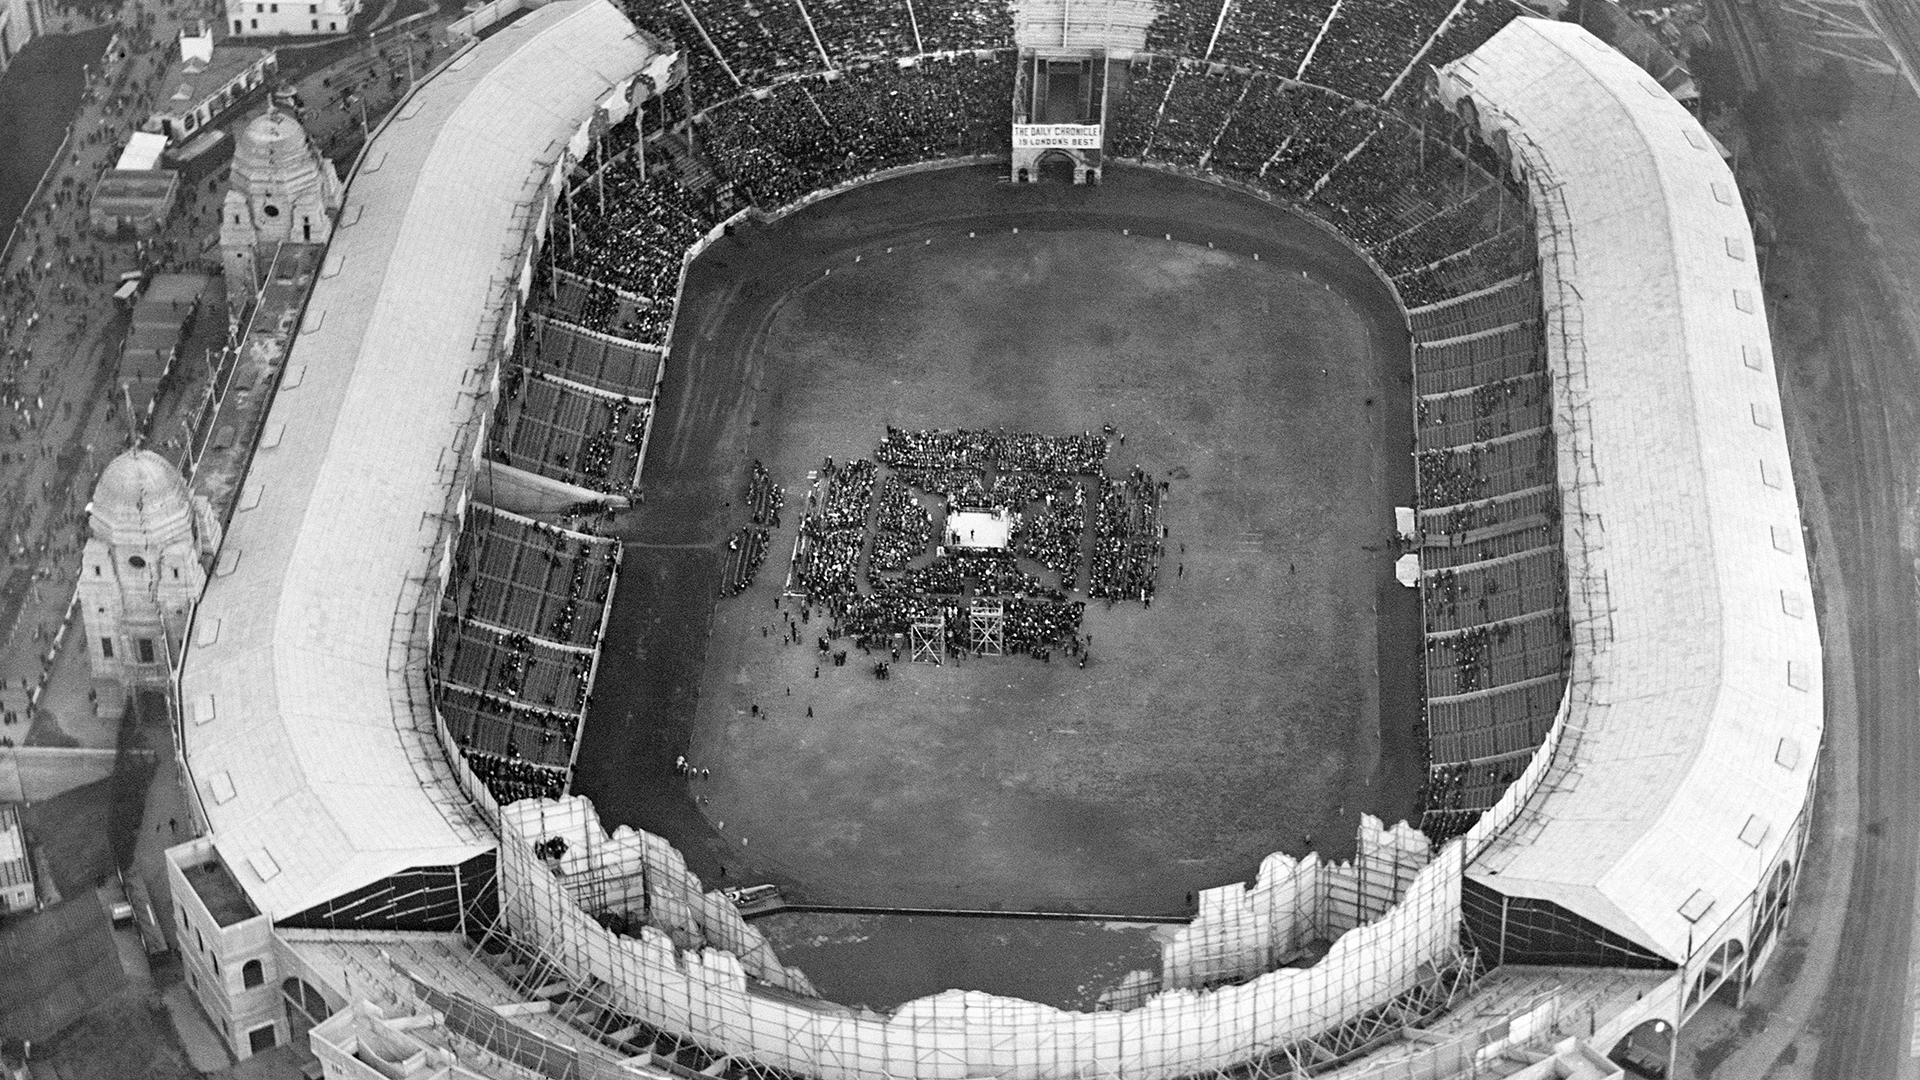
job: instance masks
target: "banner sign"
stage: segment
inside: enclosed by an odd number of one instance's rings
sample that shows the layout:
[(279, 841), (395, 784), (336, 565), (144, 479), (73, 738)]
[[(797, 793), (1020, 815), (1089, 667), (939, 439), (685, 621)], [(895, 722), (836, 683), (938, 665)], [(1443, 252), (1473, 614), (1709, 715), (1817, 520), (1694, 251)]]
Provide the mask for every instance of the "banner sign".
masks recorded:
[(1018, 149), (1041, 149), (1054, 148), (1077, 149), (1100, 149), (1102, 144), (1102, 129), (1100, 125), (1066, 124), (1045, 125), (1033, 124), (1014, 124), (1013, 129), (1013, 148)]

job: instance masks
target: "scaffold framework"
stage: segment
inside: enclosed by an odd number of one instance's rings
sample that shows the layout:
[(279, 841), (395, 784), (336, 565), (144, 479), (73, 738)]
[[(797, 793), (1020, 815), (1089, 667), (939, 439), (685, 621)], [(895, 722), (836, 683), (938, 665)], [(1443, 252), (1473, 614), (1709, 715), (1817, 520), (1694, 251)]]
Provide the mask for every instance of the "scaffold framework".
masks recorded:
[(981, 656), (1005, 656), (1005, 601), (999, 597), (988, 598), (982, 597), (971, 600), (969, 611), (969, 640), (974, 651)]
[(938, 665), (942, 663), (946, 646), (946, 614), (942, 612), (918, 619), (909, 628), (910, 662), (924, 662)]

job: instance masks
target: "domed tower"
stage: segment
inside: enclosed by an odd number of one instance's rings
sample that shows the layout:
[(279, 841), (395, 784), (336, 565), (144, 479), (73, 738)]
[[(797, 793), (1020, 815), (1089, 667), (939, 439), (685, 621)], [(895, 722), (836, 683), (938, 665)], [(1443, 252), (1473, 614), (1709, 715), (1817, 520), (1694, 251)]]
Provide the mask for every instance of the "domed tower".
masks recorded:
[(129, 688), (167, 685), (171, 659), (179, 654), (191, 609), (206, 582), (194, 507), (183, 478), (170, 462), (152, 451), (136, 448), (113, 459), (102, 472), (89, 507), (90, 535), (85, 547), (78, 591), (87, 638), (88, 655), (102, 714), (118, 712)]
[(231, 311), (236, 314), (244, 310), (271, 258), (272, 246), (282, 242), (325, 243), (343, 197), (343, 186), (331, 161), (320, 154), (294, 117), (273, 108), (249, 122), (237, 139), (222, 213), (221, 244)]

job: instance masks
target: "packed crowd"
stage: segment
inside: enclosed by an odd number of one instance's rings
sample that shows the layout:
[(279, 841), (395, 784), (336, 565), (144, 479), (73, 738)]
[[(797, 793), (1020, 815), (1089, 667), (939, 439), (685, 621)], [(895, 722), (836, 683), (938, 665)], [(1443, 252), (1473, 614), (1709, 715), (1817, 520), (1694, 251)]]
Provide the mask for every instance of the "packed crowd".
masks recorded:
[(889, 467), (937, 470), (960, 470), (990, 468), (1001, 471), (1065, 475), (1098, 475), (1104, 466), (1110, 447), (1107, 433), (1060, 436), (980, 430), (910, 430), (890, 427), (875, 456)]
[(462, 745), (463, 754), (475, 776), (501, 805), (528, 798), (559, 799), (566, 790), (566, 771), (514, 758), (501, 757), (471, 750)]
[(1164, 483), (1158, 484), (1143, 470), (1136, 466), (1123, 481), (1102, 476), (1088, 591), (1094, 598), (1140, 600), (1150, 606), (1167, 529), (1160, 521), (1159, 506)]
[(1344, 96), (1367, 101), (1379, 100), (1413, 64), (1438, 66), (1470, 51), (1521, 11), (1504, 0), (1317, 0), (1297, 4), (1284, 0), (1241, 0), (1228, 6), (1223, 21), (1217, 0), (1163, 0), (1162, 11), (1148, 31), (1147, 52), (1163, 55), (1181, 56), (1256, 70), (1329, 88)]
[(803, 9), (788, 5), (749, 5), (736, 0), (692, 0), (688, 5), (628, 3), (628, 13), (638, 26), (662, 40), (685, 47), (698, 108), (704, 108), (792, 76), (852, 65), (861, 61), (909, 57), (925, 54), (1009, 49), (1014, 41), (1010, 6), (1001, 0), (884, 0), (815, 0)]
[(605, 167), (598, 180), (570, 193), (556, 206), (548, 251), (555, 267), (628, 294), (671, 301), (676, 294), (685, 251), (715, 226), (717, 208), (711, 201), (684, 188), (667, 168), (651, 168), (651, 175), (643, 176), (638, 155), (628, 155)]
[(925, 552), (933, 533), (933, 515), (913, 494), (907, 483), (896, 474), (889, 474), (880, 482), (876, 502), (876, 525), (870, 557), (870, 569), (874, 571), (897, 572)]
[(1007, 151), (1010, 144), (1008, 102), (1016, 57), (1009, 51), (988, 57), (925, 58), (906, 68), (892, 62), (861, 63), (827, 77), (781, 82), (764, 96), (739, 97), (704, 114), (704, 138), (715, 168), (762, 208), (773, 209), (806, 195), (874, 172), (928, 160)]
[(1062, 584), (1069, 587), (1077, 582), (1082, 556), (1081, 550), (1086, 518), (1086, 496), (1084, 487), (1077, 481), (1051, 478), (1047, 488), (1036, 496), (1014, 504), (1027, 506), (1015, 534), (1015, 541), (1021, 554), (1057, 574)]
[[(1104, 476), (1112, 431), (1061, 436), (974, 430), (914, 430), (889, 427), (873, 461), (825, 462), (809, 495), (793, 569), (807, 603), (824, 609), (832, 623), (831, 637), (851, 636), (864, 648), (893, 648), (920, 620), (944, 617), (948, 647), (958, 652), (990, 650), (988, 640), (974, 640), (973, 603), (997, 598), (1002, 608), (999, 648), (1048, 660), (1056, 650), (1086, 662), (1080, 627), (1084, 603), (1069, 597), (1078, 585), (1088, 506), (1087, 484), (1098, 484), (1103, 498), (1091, 594), (1110, 600), (1149, 600), (1166, 529), (1158, 523), (1161, 486), (1138, 468), (1120, 481)], [(939, 546), (927, 557), (937, 521), (917, 492), (944, 496), (950, 509), (1005, 510), (1013, 518), (1008, 547)], [(1052, 583), (1026, 568), (1031, 564), (1047, 573)]]

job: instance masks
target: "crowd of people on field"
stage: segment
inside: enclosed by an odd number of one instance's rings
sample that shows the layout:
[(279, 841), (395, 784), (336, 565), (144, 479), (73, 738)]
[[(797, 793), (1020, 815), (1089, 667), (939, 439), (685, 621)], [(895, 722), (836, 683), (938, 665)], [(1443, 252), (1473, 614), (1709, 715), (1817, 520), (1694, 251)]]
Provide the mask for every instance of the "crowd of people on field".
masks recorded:
[[(793, 577), (808, 610), (823, 609), (832, 627), (828, 637), (850, 636), (864, 649), (898, 650), (919, 623), (942, 620), (949, 653), (1026, 653), (1049, 661), (1055, 652), (1086, 662), (1080, 625), (1085, 603), (1071, 596), (1077, 590), (1109, 601), (1150, 600), (1166, 533), (1158, 512), (1166, 487), (1137, 467), (1121, 479), (1106, 476), (1105, 464), (1116, 434), (1110, 429), (1061, 437), (1008, 431), (904, 429), (889, 426), (873, 460), (825, 461), (808, 496), (796, 551)], [(965, 509), (1006, 515), (1006, 543), (970, 537), (936, 543), (938, 517), (924, 499), (941, 498), (948, 512)], [(1098, 492), (1089, 581), (1079, 582), (1092, 492)]]
[(1165, 482), (1156, 483), (1148, 473), (1136, 466), (1122, 481), (1101, 476), (1088, 590), (1090, 596), (1112, 600), (1139, 600), (1150, 606), (1159, 564), (1168, 530), (1160, 520), (1160, 498), (1167, 486)]

